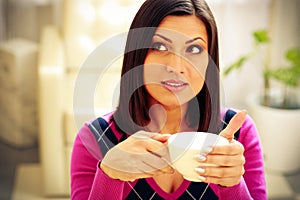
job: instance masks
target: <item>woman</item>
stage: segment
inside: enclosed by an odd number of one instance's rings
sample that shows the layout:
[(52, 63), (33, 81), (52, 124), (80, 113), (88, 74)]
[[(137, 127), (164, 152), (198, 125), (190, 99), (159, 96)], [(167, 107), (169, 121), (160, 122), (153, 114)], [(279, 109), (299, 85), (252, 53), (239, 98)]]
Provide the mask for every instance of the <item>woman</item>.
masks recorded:
[[(103, 116), (92, 123), (88, 122), (80, 130), (74, 144), (71, 165), (71, 199), (248, 199), (267, 199), (264, 174), (262, 151), (255, 126), (245, 112), (239, 112), (227, 128), (222, 131), (222, 117), (225, 111), (220, 111), (219, 94), (219, 68), (217, 28), (212, 13), (204, 0), (147, 0), (142, 6), (133, 20), (127, 39), (123, 63), (120, 91), (120, 100), (116, 111)], [(199, 168), (195, 169), (199, 175), (199, 182), (191, 182), (184, 179), (182, 175), (168, 164), (168, 152), (166, 145), (168, 137), (172, 134), (186, 131), (197, 131), (219, 133), (230, 141), (228, 145), (209, 148), (203, 153), (196, 156), (199, 163)], [(218, 167), (206, 166), (202, 163), (217, 163)], [(234, 135), (239, 128), (239, 140), (233, 139)]]

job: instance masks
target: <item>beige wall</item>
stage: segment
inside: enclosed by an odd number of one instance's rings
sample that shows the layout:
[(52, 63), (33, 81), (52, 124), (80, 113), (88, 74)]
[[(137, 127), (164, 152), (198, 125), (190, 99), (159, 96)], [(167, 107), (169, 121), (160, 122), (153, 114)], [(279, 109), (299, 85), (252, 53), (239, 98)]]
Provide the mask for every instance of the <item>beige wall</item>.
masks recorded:
[[(284, 56), (286, 49), (291, 47), (300, 46), (300, 0), (259, 0), (245, 1), (241, 0), (223, 1), (217, 1), (207, 0), (211, 1), (212, 9), (215, 14), (217, 23), (219, 28), (220, 48), (221, 69), (230, 64), (240, 56), (251, 51), (253, 41), (251, 34), (254, 30), (266, 28), (270, 30), (270, 36), (272, 40), (269, 53), (271, 66), (275, 67), (285, 63)], [(244, 68), (239, 71), (235, 71), (226, 77), (222, 77), (222, 85), (223, 93), (222, 97), (223, 101), (223, 105), (228, 107), (247, 108), (246, 100), (249, 95), (262, 89), (261, 60), (257, 58), (246, 64)], [(278, 82), (274, 84), (278, 87)]]
[(47, 24), (53, 24), (54, 22), (53, 10), (53, 6), (50, 1), (26, 0), (7, 0), (5, 7), (5, 11), (7, 14), (6, 23), (6, 39), (9, 39), (19, 37), (27, 39), (38, 42), (40, 38), (40, 35), (42, 27)]
[(300, 46), (300, 0), (275, 0), (275, 6), (274, 6), (272, 22), (273, 26), (271, 28), (271, 36), (274, 40), (271, 47), (271, 54), (272, 58), (271, 61), (271, 65), (274, 66), (284, 64), (284, 60), (283, 56), (285, 51), (289, 48), (293, 47)]
[[(300, 16), (300, 0), (254, 0), (249, 1), (239, 0), (207, 0), (211, 7), (214, 13), (219, 27), (221, 68), (226, 66), (240, 55), (249, 51), (252, 44), (251, 32), (256, 29), (268, 27), (271, 25), (272, 48), (270, 52), (271, 58), (271, 65), (275, 66), (284, 62), (283, 53), (288, 47), (294, 46), (300, 43), (300, 39), (299, 35), (300, 29), (299, 22)], [(64, 0), (8, 0), (10, 1), (1, 0), (0, 3), (9, 2), (7, 7), (9, 13), (7, 21), (7, 25), (5, 33), (7, 38), (21, 37), (35, 41), (39, 41), (40, 33), (41, 28), (46, 24), (52, 23), (60, 26), (64, 24), (61, 18), (63, 15), (59, 6), (63, 4)], [(260, 74), (259, 61), (255, 60), (253, 66), (249, 66), (239, 72), (234, 72), (228, 77), (222, 79), (223, 99), (223, 105), (242, 108), (246, 107), (245, 98), (248, 94), (256, 91), (261, 88), (262, 80)], [(123, 0), (122, 6), (134, 1)], [(272, 1), (276, 4), (272, 10), (270, 4)], [(1, 32), (1, 24), (5, 23), (1, 17), (0, 26), (0, 34)], [(143, 0), (137, 0), (140, 5)], [(271, 23), (269, 20), (272, 12)], [(98, 31), (96, 31), (98, 35), (102, 33)], [(1, 34), (0, 39), (5, 36)], [(106, 27), (110, 25), (105, 24)]]
[(6, 37), (6, 31), (5, 27), (6, 23), (6, 17), (5, 6), (5, 2), (4, 0), (0, 0), (0, 42), (4, 40)]

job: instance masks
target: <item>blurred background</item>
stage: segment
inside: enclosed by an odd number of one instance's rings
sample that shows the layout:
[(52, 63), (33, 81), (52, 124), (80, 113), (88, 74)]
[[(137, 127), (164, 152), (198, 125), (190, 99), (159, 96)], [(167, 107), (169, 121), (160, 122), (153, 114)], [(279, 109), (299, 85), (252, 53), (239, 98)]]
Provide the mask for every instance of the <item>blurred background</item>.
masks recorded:
[[(86, 121), (114, 109), (118, 94), (118, 84), (125, 36), (132, 19), (144, 0), (0, 0), (0, 199), (69, 199), (69, 162), (73, 141), (79, 127)], [(261, 66), (267, 62), (270, 68), (288, 65), (284, 55), (289, 48), (300, 47), (300, 0), (207, 0), (216, 19), (219, 31), (221, 73), (233, 62), (243, 55), (252, 51), (254, 42), (252, 34), (257, 30), (266, 30), (272, 41), (263, 47), (261, 53), (240, 69), (221, 77), (222, 106), (240, 109), (247, 109), (257, 124), (265, 151), (268, 192), (270, 200), (289, 199), (300, 199), (300, 157), (292, 152), (299, 152), (300, 135), (299, 130), (300, 109), (282, 111), (292, 118), (291, 119), (271, 108), (261, 108), (258, 113), (248, 99), (262, 89), (263, 79)], [(270, 113), (280, 119), (279, 124), (264, 114), (262, 110)], [(111, 55), (113, 51), (114, 59), (107, 63), (98, 63)], [(272, 79), (272, 86), (276, 88), (286, 87)], [(294, 95), (300, 94), (300, 89), (298, 87), (291, 89)], [(281, 129), (279, 135), (275, 136), (275, 129)], [(296, 123), (296, 128), (290, 125)], [(281, 160), (287, 157), (291, 160)], [(115, 43), (109, 41), (121, 41)], [(80, 88), (85, 88), (83, 92)], [(287, 125), (282, 122), (287, 121)]]

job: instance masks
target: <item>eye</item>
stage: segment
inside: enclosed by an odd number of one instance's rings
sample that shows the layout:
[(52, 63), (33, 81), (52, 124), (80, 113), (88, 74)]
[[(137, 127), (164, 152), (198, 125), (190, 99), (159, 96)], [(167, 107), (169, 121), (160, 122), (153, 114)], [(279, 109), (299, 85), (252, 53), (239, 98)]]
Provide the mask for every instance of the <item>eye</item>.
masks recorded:
[(186, 51), (189, 53), (194, 54), (200, 54), (203, 50), (203, 48), (199, 45), (192, 45), (188, 47)]
[(163, 51), (167, 51), (168, 49), (167, 48), (163, 43), (159, 42), (156, 42), (152, 44), (151, 48), (152, 50)]

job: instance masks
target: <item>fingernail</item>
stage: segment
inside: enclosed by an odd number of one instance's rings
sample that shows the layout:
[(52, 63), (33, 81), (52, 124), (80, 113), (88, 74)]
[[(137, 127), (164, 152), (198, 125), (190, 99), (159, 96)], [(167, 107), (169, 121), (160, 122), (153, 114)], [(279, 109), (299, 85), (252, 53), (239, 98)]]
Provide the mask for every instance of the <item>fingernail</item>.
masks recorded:
[(197, 160), (201, 161), (205, 161), (206, 159), (206, 157), (204, 155), (198, 154), (194, 156)]
[(195, 171), (198, 173), (203, 174), (205, 171), (205, 169), (201, 168), (195, 168)]
[(206, 153), (210, 153), (213, 149), (214, 148), (207, 146), (209, 147), (205, 147), (203, 152)]
[(175, 172), (173, 167), (169, 167), (168, 173), (170, 174), (174, 174), (174, 172)]
[(172, 174), (174, 173), (174, 168), (170, 166), (167, 167), (163, 169), (162, 170), (163, 173)]
[(206, 179), (206, 178), (202, 176), (198, 176), (198, 179), (202, 181), (205, 181)]

